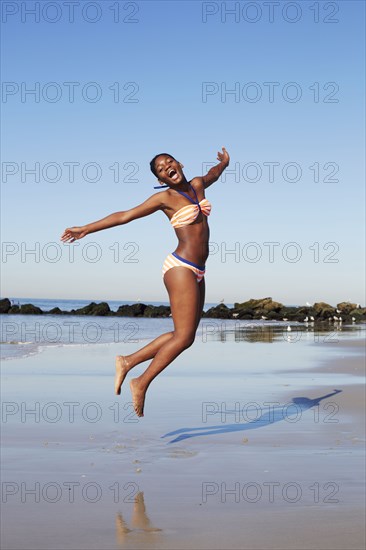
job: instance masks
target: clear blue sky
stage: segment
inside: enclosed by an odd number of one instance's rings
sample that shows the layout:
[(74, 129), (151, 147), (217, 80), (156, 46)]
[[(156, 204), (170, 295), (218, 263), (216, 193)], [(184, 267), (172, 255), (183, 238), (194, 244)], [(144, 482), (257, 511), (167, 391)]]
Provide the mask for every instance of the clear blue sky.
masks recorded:
[[(32, 15), (36, 2), (2, 2), (2, 242), (2, 296), (166, 301), (167, 297), (160, 270), (166, 255), (176, 247), (176, 237), (166, 217), (160, 212), (125, 226), (90, 235), (73, 247), (74, 261), (70, 261), (71, 248), (58, 240), (65, 227), (89, 223), (117, 210), (125, 210), (147, 199), (157, 184), (149, 170), (149, 161), (157, 152), (167, 151), (183, 162), (187, 178), (202, 174), (207, 162), (215, 162), (217, 152), (224, 145), (231, 155), (230, 173), (206, 191), (213, 207), (210, 219), (212, 253), (207, 264), (207, 302), (234, 302), (268, 295), (281, 302), (298, 304), (323, 300), (334, 304), (345, 299), (365, 303), (364, 180), (364, 47), (365, 3), (360, 1), (278, 3), (271, 15), (265, 2), (237, 2), (161, 1), (118, 2), (112, 1), (74, 3), (73, 23), (69, 6), (61, 2), (38, 2), (40, 12)], [(39, 182), (27, 169), (34, 167), (39, 162)], [(72, 180), (70, 163), (77, 163)], [(33, 88), (37, 95), (25, 92)]]

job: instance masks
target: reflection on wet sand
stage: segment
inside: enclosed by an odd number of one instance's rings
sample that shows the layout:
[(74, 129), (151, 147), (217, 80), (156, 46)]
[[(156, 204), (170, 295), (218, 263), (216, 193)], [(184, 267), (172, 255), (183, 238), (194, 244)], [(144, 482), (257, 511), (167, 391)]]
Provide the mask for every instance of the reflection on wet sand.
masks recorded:
[(116, 533), (116, 541), (119, 546), (123, 548), (126, 543), (145, 543), (148, 545), (152, 543), (158, 543), (161, 537), (162, 530), (153, 526), (146, 512), (143, 492), (139, 492), (134, 499), (133, 511), (130, 528), (121, 513), (117, 513), (115, 521)]
[(337, 340), (337, 333), (342, 332), (360, 332), (361, 328), (349, 325), (345, 326), (335, 323), (330, 325), (309, 323), (304, 325), (299, 323), (285, 323), (281, 325), (275, 325), (263, 324), (259, 322), (243, 321), (237, 321), (232, 326), (228, 325), (224, 321), (219, 324), (208, 323), (204, 332), (204, 339), (211, 341), (229, 341), (254, 343), (255, 342), (272, 343), (276, 341), (285, 341), (294, 342), (306, 337), (307, 334), (312, 334), (315, 342), (322, 341), (331, 343)]

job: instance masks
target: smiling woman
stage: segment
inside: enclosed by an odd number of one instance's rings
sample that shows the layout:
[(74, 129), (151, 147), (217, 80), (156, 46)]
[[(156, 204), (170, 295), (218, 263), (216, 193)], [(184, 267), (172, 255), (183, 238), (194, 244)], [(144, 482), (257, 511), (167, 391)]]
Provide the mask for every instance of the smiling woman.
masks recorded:
[(152, 214), (160, 209), (168, 217), (177, 235), (178, 243), (176, 250), (167, 256), (163, 266), (163, 279), (169, 295), (174, 330), (161, 335), (139, 350), (129, 356), (117, 356), (116, 361), (115, 392), (119, 395), (123, 381), (130, 369), (145, 361), (152, 360), (143, 375), (131, 380), (130, 385), (135, 411), (138, 416), (143, 416), (145, 394), (152, 380), (170, 364), (176, 357), (193, 344), (197, 328), (202, 314), (205, 297), (205, 265), (208, 255), (209, 229), (207, 219), (211, 211), (211, 204), (205, 197), (205, 189), (215, 182), (229, 164), (229, 156), (224, 147), (217, 157), (220, 162), (209, 170), (205, 176), (187, 180), (183, 172), (183, 165), (172, 156), (166, 153), (161, 153), (155, 156), (150, 163), (151, 170), (166, 190), (153, 195), (143, 203), (127, 211), (116, 212), (96, 222), (80, 227), (72, 227), (65, 230), (61, 238), (63, 242), (73, 242), (91, 233), (119, 225), (123, 225), (131, 221)]
[[(158, 178), (159, 178), (159, 173), (162, 172), (163, 168), (162, 167), (160, 163), (159, 169), (157, 169), (156, 162), (159, 157), (167, 157), (168, 159), (167, 163), (169, 163), (176, 160), (173, 156), (168, 154), (169, 153), (161, 153), (157, 155), (150, 161), (150, 168), (153, 174)], [(170, 171), (170, 172), (174, 171), (173, 167)]]

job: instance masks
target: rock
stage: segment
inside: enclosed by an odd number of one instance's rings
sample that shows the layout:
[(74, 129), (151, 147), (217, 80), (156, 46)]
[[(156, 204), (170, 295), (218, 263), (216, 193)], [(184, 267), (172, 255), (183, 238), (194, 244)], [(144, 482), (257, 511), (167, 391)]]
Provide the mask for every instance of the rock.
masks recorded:
[(11, 307), (11, 303), (9, 299), (7, 298), (3, 298), (5, 299), (0, 300), (0, 314), (7, 314)]
[(145, 304), (139, 303), (138, 304), (128, 305), (123, 305), (119, 307), (116, 313), (116, 316), (127, 317), (142, 317), (147, 306)]
[(111, 311), (108, 303), (104, 302), (103, 302), (96, 305), (91, 314), (91, 315), (96, 316), (105, 316), (111, 313)]
[(169, 306), (159, 306), (147, 305), (142, 316), (150, 318), (156, 317), (159, 318), (169, 317), (171, 313), (171, 310)]
[(231, 310), (224, 304), (220, 304), (216, 306), (211, 308), (207, 311), (203, 313), (203, 317), (209, 318), (230, 319), (232, 318), (232, 310)]
[(279, 312), (283, 308), (283, 304), (273, 301), (271, 297), (268, 297), (260, 299), (250, 299), (249, 301), (242, 303), (234, 303), (234, 309), (238, 310), (242, 309), (248, 311), (258, 311), (267, 312), (274, 311)]
[(337, 305), (337, 309), (343, 314), (349, 315), (351, 311), (357, 309), (357, 304), (352, 303), (348, 302), (342, 302), (338, 304)]
[(54, 308), (53, 308), (47, 312), (44, 312), (48, 314), (60, 315), (64, 313), (60, 308), (56, 307)]
[(329, 317), (333, 317), (334, 314), (335, 316), (335, 308), (329, 304), (322, 302), (318, 302), (320, 303), (314, 303), (313, 307), (313, 311), (315, 312), (314, 318), (315, 317), (318, 319), (328, 319)]
[(20, 307), (18, 305), (14, 305), (8, 310), (8, 314), (19, 314), (20, 312)]
[(270, 311), (267, 316), (267, 319), (270, 320), (282, 320), (282, 319), (276, 311)]
[(264, 303), (271, 301), (272, 300), (269, 296), (269, 298), (255, 299), (251, 299), (245, 302), (241, 303), (234, 303), (234, 309), (242, 309), (251, 310), (256, 309), (261, 306), (263, 302)]
[(316, 314), (316, 310), (312, 307), (305, 306), (301, 306), (297, 308), (296, 307), (297, 314), (304, 317)]
[(233, 311), (233, 315), (235, 315), (235, 318), (242, 320), (252, 320), (253, 318), (253, 312), (250, 310), (243, 309), (237, 310), (234, 309)]
[(266, 302), (262, 307), (263, 307), (264, 311), (269, 312), (278, 312), (283, 308), (283, 304), (280, 303), (275, 301), (269, 300), (271, 301)]
[(265, 297), (267, 298), (255, 299), (251, 299), (245, 302), (241, 303), (235, 303), (232, 313), (234, 313), (237, 318), (242, 319), (260, 319), (265, 316), (268, 319), (274, 319), (279, 318), (279, 312), (285, 307), (281, 303), (273, 301), (271, 297)]
[(354, 317), (356, 321), (366, 320), (366, 308), (356, 308), (349, 313), (349, 316), (350, 318)]
[(105, 302), (103, 302), (99, 304), (93, 302), (88, 305), (78, 309), (70, 311), (73, 315), (79, 315), (104, 316), (109, 314), (111, 310), (110, 309), (109, 305)]
[(32, 304), (24, 304), (22, 305), (21, 305), (19, 313), (22, 314), (29, 314), (38, 315), (43, 314), (43, 312), (39, 307), (35, 306)]
[(307, 316), (300, 313), (299, 315), (299, 308), (293, 307), (283, 307), (278, 314), (279, 321), (280, 320), (284, 319), (282, 318), (286, 318), (290, 321), (303, 321), (304, 317)]
[(116, 313), (117, 316), (128, 317), (137, 317), (156, 318), (160, 318), (169, 317), (171, 313), (171, 310), (169, 306), (158, 306), (148, 305), (141, 303), (130, 305), (123, 305), (119, 307)]

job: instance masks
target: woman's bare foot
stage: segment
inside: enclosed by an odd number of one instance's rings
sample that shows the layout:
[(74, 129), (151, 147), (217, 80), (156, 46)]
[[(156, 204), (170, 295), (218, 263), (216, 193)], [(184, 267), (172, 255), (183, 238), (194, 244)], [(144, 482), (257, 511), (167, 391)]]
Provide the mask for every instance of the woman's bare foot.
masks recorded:
[(133, 404), (136, 414), (140, 417), (144, 416), (143, 412), (146, 390), (141, 389), (138, 382), (138, 379), (135, 378), (130, 381), (130, 386), (132, 397)]
[(128, 368), (127, 359), (123, 356), (117, 356), (116, 358), (116, 362), (115, 385), (115, 393), (116, 395), (120, 395), (121, 391), (121, 387), (127, 373), (129, 369)]

